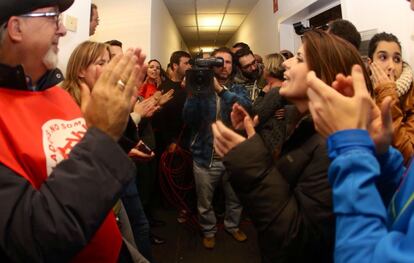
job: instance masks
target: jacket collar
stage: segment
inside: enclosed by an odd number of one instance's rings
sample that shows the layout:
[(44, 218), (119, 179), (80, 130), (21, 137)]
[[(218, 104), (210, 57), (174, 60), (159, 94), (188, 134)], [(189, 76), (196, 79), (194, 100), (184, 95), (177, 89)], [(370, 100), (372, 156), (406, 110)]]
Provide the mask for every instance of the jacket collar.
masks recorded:
[(0, 64), (0, 87), (19, 90), (23, 90), (40, 91), (45, 90), (51, 87), (55, 86), (63, 80), (63, 76), (62, 72), (58, 69), (51, 70), (46, 72), (41, 78), (38, 82), (36, 86), (33, 86), (32, 82), (29, 76), (26, 76), (23, 67), (20, 65), (13, 67), (4, 64)]

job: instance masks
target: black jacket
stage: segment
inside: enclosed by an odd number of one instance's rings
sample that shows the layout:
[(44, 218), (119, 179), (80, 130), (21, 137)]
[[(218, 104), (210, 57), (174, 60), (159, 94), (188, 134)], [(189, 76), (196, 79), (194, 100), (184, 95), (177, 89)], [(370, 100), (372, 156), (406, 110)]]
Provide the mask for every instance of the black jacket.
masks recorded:
[[(7, 167), (0, 163), (0, 262), (67, 262), (87, 244), (116, 202), (123, 188), (135, 175), (135, 166), (125, 153), (136, 143), (136, 128), (130, 121), (126, 133), (132, 137), (122, 137), (122, 147), (101, 131), (95, 128), (90, 128), (82, 140), (72, 150), (69, 158), (58, 164), (39, 190), (34, 189), (28, 181)], [(11, 68), (0, 64), (0, 87), (29, 90), (22, 67)], [(56, 71), (46, 73), (36, 90), (43, 90), (56, 85), (61, 79), (61, 73)], [(29, 144), (31, 138), (27, 138)]]
[(333, 262), (334, 218), (332, 211), (331, 190), (327, 176), (329, 162), (324, 141), (314, 130), (312, 121), (306, 118), (295, 130), (289, 139), (283, 146), (281, 157), (275, 163), (258, 134), (239, 145), (229, 152), (224, 159), (224, 163), (231, 176), (231, 183), (234, 189), (258, 231), (259, 246), (261, 251), (263, 262)]

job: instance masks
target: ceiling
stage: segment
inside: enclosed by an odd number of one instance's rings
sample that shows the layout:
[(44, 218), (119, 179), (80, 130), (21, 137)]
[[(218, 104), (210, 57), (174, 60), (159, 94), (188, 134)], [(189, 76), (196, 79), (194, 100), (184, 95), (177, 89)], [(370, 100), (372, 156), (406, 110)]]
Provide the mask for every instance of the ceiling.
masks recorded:
[(258, 2), (258, 0), (164, 0), (167, 7), (190, 52), (195, 53), (201, 49), (205, 52), (209, 52), (216, 47), (223, 46), (228, 42), (243, 22), (246, 17)]

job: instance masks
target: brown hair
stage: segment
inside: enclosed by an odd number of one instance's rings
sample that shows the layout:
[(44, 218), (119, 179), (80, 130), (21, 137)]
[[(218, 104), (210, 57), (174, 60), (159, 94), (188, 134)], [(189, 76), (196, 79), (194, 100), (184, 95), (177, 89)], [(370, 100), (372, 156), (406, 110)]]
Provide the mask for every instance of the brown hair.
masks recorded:
[(106, 49), (110, 55), (109, 47), (107, 44), (89, 41), (85, 41), (79, 45), (75, 48), (70, 57), (67, 66), (66, 73), (66, 77), (63, 83), (62, 82), (62, 87), (72, 96), (78, 105), (81, 105), (80, 86), (82, 81), (78, 74), (83, 70), (87, 70), (88, 66), (95, 62), (99, 57), (103, 55)]
[(357, 64), (361, 66), (365, 79), (368, 91), (373, 94), (372, 84), (364, 64), (356, 48), (348, 42), (336, 36), (320, 30), (312, 30), (307, 32), (303, 36), (303, 41), (306, 58), (309, 70), (313, 70), (318, 78), (320, 78), (330, 86), (335, 79), (337, 74), (341, 73), (346, 76), (351, 75), (351, 70), (353, 65)]

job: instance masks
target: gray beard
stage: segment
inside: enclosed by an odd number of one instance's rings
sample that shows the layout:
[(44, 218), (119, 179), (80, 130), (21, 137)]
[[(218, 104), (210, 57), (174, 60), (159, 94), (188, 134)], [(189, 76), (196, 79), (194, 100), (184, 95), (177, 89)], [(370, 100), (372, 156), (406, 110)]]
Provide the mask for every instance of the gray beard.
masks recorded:
[(43, 63), (49, 71), (50, 70), (54, 69), (57, 67), (58, 61), (58, 56), (54, 50), (53, 51), (53, 47), (51, 47), (46, 54), (43, 59)]

